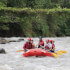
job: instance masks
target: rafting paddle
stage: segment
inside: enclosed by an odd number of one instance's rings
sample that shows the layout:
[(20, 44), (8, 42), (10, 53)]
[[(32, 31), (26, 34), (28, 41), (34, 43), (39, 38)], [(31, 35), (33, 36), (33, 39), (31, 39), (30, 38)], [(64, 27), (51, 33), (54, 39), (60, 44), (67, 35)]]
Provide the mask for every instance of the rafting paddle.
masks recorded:
[(67, 53), (67, 51), (61, 50), (58, 52)]
[(25, 50), (19, 50), (15, 52), (21, 52)]
[(58, 55), (55, 53), (50, 53), (56, 58), (58, 58)]
[(55, 53), (60, 55), (64, 55), (61, 53), (63, 52), (57, 51)]

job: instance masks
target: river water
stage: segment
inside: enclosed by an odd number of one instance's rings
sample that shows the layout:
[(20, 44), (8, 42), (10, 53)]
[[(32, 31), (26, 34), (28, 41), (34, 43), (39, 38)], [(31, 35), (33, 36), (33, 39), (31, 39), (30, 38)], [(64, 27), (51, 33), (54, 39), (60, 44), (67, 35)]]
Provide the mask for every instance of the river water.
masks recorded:
[[(0, 54), (0, 70), (70, 70), (70, 37), (62, 37), (56, 38), (58, 37), (52, 38), (52, 37), (48, 39), (52, 39), (55, 40), (56, 50), (63, 50), (67, 51), (67, 53), (62, 55), (58, 55), (60, 56), (58, 58), (50, 57), (28, 57), (26, 58), (22, 56), (23, 52), (15, 52), (18, 50), (24, 49), (22, 48), (24, 43), (25, 43), (26, 40), (27, 42), (27, 38), (24, 38), (25, 41), (17, 42), (12, 42), (4, 44), (0, 44), (0, 47), (5, 49), (7, 52), (7, 54)], [(4, 39), (9, 39), (16, 40), (20, 38), (21, 37), (15, 38), (17, 37), (12, 37), (10, 38), (6, 38)], [(38, 40), (38, 38), (31, 38), (33, 39), (35, 44), (37, 44)], [(44, 42), (46, 39), (47, 38), (43, 38)]]

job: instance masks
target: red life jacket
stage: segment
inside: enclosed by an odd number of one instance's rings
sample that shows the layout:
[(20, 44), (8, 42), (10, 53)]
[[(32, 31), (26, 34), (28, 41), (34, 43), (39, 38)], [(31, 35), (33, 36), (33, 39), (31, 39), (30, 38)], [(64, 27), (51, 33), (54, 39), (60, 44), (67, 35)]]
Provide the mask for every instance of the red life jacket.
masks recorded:
[(42, 40), (43, 41), (39, 41), (40, 45), (44, 46), (44, 41)]
[(26, 42), (23, 47), (23, 49), (32, 49), (33, 48), (32, 43), (30, 43)]
[(45, 48), (49, 50), (48, 44), (47, 46), (46, 44)]
[[(52, 43), (52, 50), (55, 46), (54, 43), (53, 45)], [(49, 49), (48, 45), (46, 45), (45, 48), (48, 49)]]
[(55, 46), (54, 43), (53, 45), (52, 43), (52, 50)]

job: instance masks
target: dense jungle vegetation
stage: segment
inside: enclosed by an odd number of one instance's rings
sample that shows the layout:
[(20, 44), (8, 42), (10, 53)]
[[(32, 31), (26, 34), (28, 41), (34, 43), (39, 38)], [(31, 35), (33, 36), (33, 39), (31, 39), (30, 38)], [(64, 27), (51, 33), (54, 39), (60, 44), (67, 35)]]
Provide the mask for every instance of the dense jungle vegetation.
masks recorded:
[(25, 37), (30, 36), (34, 37), (42, 35), (43, 36), (47, 36), (51, 37), (54, 36), (52, 37), (59, 36), (57, 37), (62, 36), (70, 36), (70, 0), (0, 0), (0, 37), (6, 37), (19, 36), (23, 36)]

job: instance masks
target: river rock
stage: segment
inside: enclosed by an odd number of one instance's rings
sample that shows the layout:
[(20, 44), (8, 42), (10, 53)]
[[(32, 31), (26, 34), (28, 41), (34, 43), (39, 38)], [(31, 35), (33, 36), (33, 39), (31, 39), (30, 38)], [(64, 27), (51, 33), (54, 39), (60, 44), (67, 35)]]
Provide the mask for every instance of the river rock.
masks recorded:
[(5, 53), (7, 52), (2, 48), (0, 48), (0, 53), (6, 54)]
[(0, 38), (0, 44), (5, 44), (11, 42), (17, 42), (24, 41), (24, 39), (23, 38), (17, 39), (19, 40), (14, 40), (2, 38)]
[(4, 44), (9, 42), (8, 41), (4, 39), (0, 39), (0, 44)]
[(18, 42), (23, 41), (25, 40), (23, 39), (18, 39)]
[(16, 40), (9, 40), (9, 42), (19, 42)]

